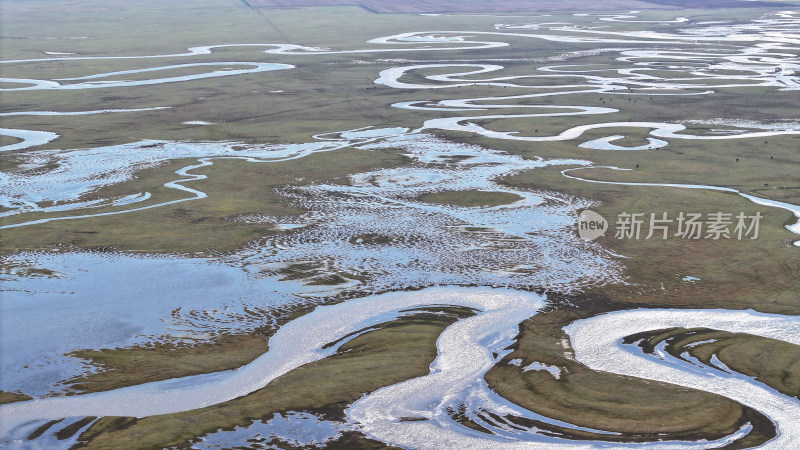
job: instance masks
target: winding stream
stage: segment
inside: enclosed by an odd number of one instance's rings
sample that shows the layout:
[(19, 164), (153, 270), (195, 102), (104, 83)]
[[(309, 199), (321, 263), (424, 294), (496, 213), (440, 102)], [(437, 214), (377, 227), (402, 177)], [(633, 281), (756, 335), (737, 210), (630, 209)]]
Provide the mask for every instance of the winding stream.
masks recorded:
[[(0, 435), (13, 434), (14, 429), (32, 421), (80, 416), (126, 416), (141, 417), (189, 410), (217, 404), (247, 394), (267, 385), (271, 380), (300, 366), (323, 358), (336, 352), (338, 345), (325, 348), (326, 344), (336, 341), (352, 333), (388, 321), (405, 309), (435, 305), (457, 305), (481, 310), (478, 321), (463, 320), (472, 330), (480, 328), (486, 333), (508, 338), (513, 337), (518, 322), (536, 312), (543, 304), (541, 296), (518, 292), (480, 288), (431, 288), (420, 292), (393, 293), (352, 300), (332, 306), (324, 306), (285, 325), (270, 340), (270, 350), (246, 366), (235, 370), (151, 383), (99, 393), (67, 397), (52, 397), (0, 406)], [(473, 344), (474, 352), (486, 352)]]
[(668, 360), (643, 354), (641, 349), (620, 345), (622, 337), (646, 331), (676, 327), (687, 328), (701, 327), (737, 333), (747, 333), (800, 345), (800, 318), (796, 316), (784, 316), (760, 313), (752, 311), (702, 310), (675, 310), (644, 309), (610, 313), (576, 322), (565, 328), (574, 349), (576, 360), (595, 370), (672, 383), (719, 394), (756, 409), (771, 419), (778, 429), (778, 436), (763, 447), (777, 449), (790, 448), (800, 441), (800, 400), (780, 393), (748, 377), (714, 370), (699, 371), (690, 363), (673, 358)]
[[(208, 194), (183, 184), (206, 176), (191, 173), (223, 157), (258, 163), (284, 161), (342, 148), (399, 149), (414, 162), (407, 167), (351, 174), (348, 183), (287, 188), (280, 192), (311, 212), (296, 218), (242, 217), (235, 220), (270, 224), (289, 232), (230, 256), (228, 262), (145, 258), (101, 270), (139, 265), (143, 274), (163, 263), (187, 267), (175, 275), (179, 283), (191, 282), (206, 273), (246, 271), (261, 274), (298, 261), (325, 260), (327, 270), (341, 274), (348, 282), (317, 297), (355, 287), (370, 292), (443, 285), (534, 286), (566, 292), (585, 286), (624, 281), (618, 264), (599, 246), (576, 239), (572, 230), (575, 213), (589, 203), (569, 196), (507, 188), (496, 181), (505, 176), (550, 165), (579, 166), (563, 170), (563, 176), (589, 182), (610, 183), (579, 178), (572, 172), (592, 166), (590, 161), (525, 159), (501, 151), (443, 141), (429, 133), (436, 130), (461, 131), (498, 139), (534, 142), (579, 141), (585, 133), (633, 127), (647, 131), (646, 143), (632, 146), (615, 145), (624, 135), (615, 134), (576, 143), (578, 147), (607, 151), (642, 151), (669, 146), (673, 140), (727, 140), (799, 135), (799, 124), (731, 123), (719, 134), (693, 134), (684, 123), (649, 121), (587, 123), (546, 135), (492, 130), (479, 123), (490, 120), (570, 117), (585, 118), (617, 113), (620, 109), (578, 105), (524, 104), (528, 101), (598, 92), (607, 95), (712, 95), (720, 88), (754, 87), (791, 91), (800, 89), (796, 13), (785, 12), (777, 18), (755, 20), (745, 24), (708, 24), (675, 32), (617, 31), (555, 23), (496, 24), (495, 31), (431, 31), (402, 33), (370, 40), (368, 48), (336, 50), (295, 45), (239, 44), (194, 47), (177, 54), (134, 56), (70, 56), (0, 62), (6, 64), (63, 61), (170, 58), (208, 55), (218, 48), (251, 47), (270, 55), (317, 55), (447, 51), (500, 48), (514, 39), (534, 39), (590, 45), (625, 44), (627, 48), (586, 50), (593, 54), (615, 52), (612, 64), (588, 66), (565, 64), (563, 55), (542, 59), (533, 75), (489, 76), (506, 68), (500, 64), (407, 62), (381, 71), (374, 83), (388, 88), (426, 91), (478, 86), (514, 89), (514, 95), (397, 102), (395, 108), (441, 113), (504, 110), (534, 110), (524, 114), (484, 114), (426, 119), (420, 127), (365, 128), (318, 135), (308, 144), (252, 145), (230, 142), (191, 143), (148, 141), (89, 149), (35, 150), (59, 137), (55, 132), (2, 128), (0, 133), (22, 141), (0, 147), (1, 152), (19, 151), (23, 170), (0, 174), (2, 215), (74, 211), (75, 215), (24, 221), (1, 228), (132, 212), (205, 198)], [(438, 355), (428, 375), (389, 386), (364, 396), (347, 409), (347, 427), (392, 445), (416, 448), (555, 448), (565, 447), (710, 448), (726, 446), (750, 432), (747, 427), (717, 441), (614, 444), (604, 441), (570, 441), (488, 420), (481, 412), (532, 419), (567, 428), (612, 435), (543, 417), (500, 398), (483, 382), (483, 375), (506, 354), (520, 323), (543, 308), (543, 296), (512, 289), (436, 287), (417, 291), (373, 295), (318, 309), (281, 327), (262, 356), (239, 369), (145, 384), (96, 394), (42, 398), (0, 406), (0, 435), (5, 443), (17, 444), (46, 420), (92, 416), (150, 416), (206, 407), (254, 392), (282, 374), (335, 353), (338, 346), (324, 348), (327, 343), (402, 315), (407, 308), (453, 304), (479, 310), (478, 314), (449, 326), (437, 340)], [(639, 332), (674, 327), (699, 327), (754, 334), (800, 345), (800, 318), (725, 310), (640, 310), (609, 313), (566, 326), (578, 361), (595, 370), (672, 383), (722, 395), (760, 411), (774, 422), (780, 434), (764, 448), (788, 448), (800, 439), (800, 402), (742, 375), (700, 371), (687, 361), (654, 358), (620, 342), (623, 337)], [(20, 84), (2, 91), (117, 89), (293, 69), (289, 64), (237, 61), (180, 64), (87, 75), (68, 79), (1, 78), (0, 82)], [(129, 181), (136, 172), (179, 158), (194, 159), (164, 186), (185, 192), (186, 197), (168, 201), (154, 200), (149, 192), (132, 193), (118, 198), (83, 201), (82, 196), (104, 186)], [(81, 336), (61, 336), (64, 347), (48, 348), (44, 338), (30, 344), (43, 354), (130, 343), (147, 330), (153, 335), (170, 301), (113, 331), (101, 323)], [(48, 307), (57, 308), (67, 289), (84, 289), (89, 276), (31, 281), (12, 273), (13, 293), (3, 300), (4, 318)], [(261, 302), (265, 308), (304, 300), (294, 295), (309, 287), (265, 277), (231, 277), (243, 310)], [(431, 204), (418, 199), (426, 193), (479, 190), (515, 195), (519, 201), (494, 207), (460, 207)], [(799, 220), (786, 228), (800, 235), (800, 206), (751, 196), (726, 187), (661, 183), (612, 183), (621, 185), (674, 187), (734, 192), (757, 204), (791, 211)], [(133, 113), (170, 106), (68, 112), (22, 111), (1, 114), (8, 117)], [(60, 381), (52, 376), (26, 380), (12, 367), (10, 383), (41, 396)], [(480, 433), (455, 422), (451, 411), (465, 405), (469, 418), (495, 434)], [(36, 334), (35, 323), (20, 321), (16, 338), (4, 346)], [(598, 16), (602, 22), (650, 23), (626, 14)], [(424, 76), (425, 83), (403, 80), (430, 69), (453, 69), (449, 73)], [(248, 298), (246, 290), (273, 291), (272, 303)], [(192, 75), (159, 77), (160, 70), (208, 69)], [(194, 306), (205, 311), (217, 310), (206, 294)], [(69, 273), (73, 255), (51, 265)], [(143, 73), (158, 77), (135, 81), (122, 78)], [(105, 286), (88, 299), (97, 300), (114, 288)], [(102, 258), (87, 256), (82, 265), (102, 264)], [(388, 239), (389, 244), (366, 241), (373, 234)], [(194, 324), (183, 330), (191, 336), (203, 334)], [(115, 207), (111, 212), (91, 213), (98, 207)], [(39, 302), (24, 302), (30, 293), (39, 295)], [(122, 301), (142, 293), (126, 292)], [(80, 330), (64, 326), (66, 334)]]
[[(6, 436), (24, 436), (44, 420), (88, 416), (148, 416), (205, 407), (241, 396), (260, 388), (281, 374), (334, 353), (340, 344), (326, 349), (326, 344), (396, 317), (405, 309), (436, 305), (457, 305), (480, 310), (476, 316), (463, 319), (447, 328), (437, 340), (438, 355), (429, 374), (378, 390), (353, 404), (347, 411), (348, 421), (354, 428), (386, 443), (415, 448), (449, 448), (456, 443), (465, 448), (576, 448), (575, 443), (517, 429), (505, 434), (482, 434), (453, 422), (447, 409), (466, 403), (472, 408), (490, 409), (501, 415), (533, 416), (558, 425), (566, 425), (525, 411), (490, 392), (481, 378), (503, 354), (517, 332), (517, 324), (543, 307), (543, 297), (534, 294), (502, 289), (441, 287), (412, 292), (396, 292), (352, 300), (332, 306), (324, 306), (283, 326), (270, 341), (270, 350), (251, 363), (236, 370), (163, 381), (87, 395), (46, 398), (0, 406), (0, 433)], [(708, 371), (701, 373), (689, 362), (659, 360), (640, 353), (638, 347), (625, 348), (620, 345), (621, 338), (644, 331), (675, 327), (704, 327), (732, 332), (745, 332), (800, 345), (800, 318), (745, 311), (703, 310), (641, 310), (612, 313), (576, 322), (565, 329), (570, 336), (577, 360), (594, 369), (672, 383), (723, 395), (763, 412), (776, 424), (779, 434), (766, 447), (784, 448), (799, 438), (800, 401), (768, 388), (750, 378)], [(711, 448), (725, 445), (741, 437), (744, 430), (720, 441), (616, 444), (620, 448)], [(601, 442), (584, 442), (576, 447), (593, 447)]]
[[(793, 233), (800, 235), (800, 206), (774, 200), (762, 198), (747, 194), (735, 189), (719, 186), (684, 184), (632, 182), (619, 182), (587, 179), (569, 174), (583, 168), (566, 169), (561, 173), (566, 177), (592, 183), (621, 185), (626, 186), (637, 186), (668, 187), (688, 189), (698, 189), (734, 193), (739, 195), (749, 200), (754, 203), (765, 206), (783, 209), (792, 213), (798, 219), (797, 223), (786, 225), (786, 228)], [(629, 170), (616, 167), (598, 166), (592, 166), (592, 168), (603, 168), (613, 170)], [(794, 242), (794, 246), (800, 246), (800, 240)]]

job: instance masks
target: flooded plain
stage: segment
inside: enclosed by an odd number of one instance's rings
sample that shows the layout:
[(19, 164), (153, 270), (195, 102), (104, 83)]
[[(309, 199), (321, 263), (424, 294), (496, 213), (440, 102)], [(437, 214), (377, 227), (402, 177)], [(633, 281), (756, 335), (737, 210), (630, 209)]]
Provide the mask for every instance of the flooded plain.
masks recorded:
[[(223, 48), (245, 47), (272, 56), (361, 55), (411, 52), (490, 51), (524, 39), (585, 44), (600, 47), (533, 61), (528, 75), (503, 75), (503, 64), (403, 62), (375, 74), (374, 85), (407, 91), (408, 99), (391, 107), (426, 114), (422, 125), (404, 123), (319, 133), (305, 143), (184, 142), (151, 140), (79, 149), (40, 150), (35, 147), (58, 141), (58, 133), (2, 128), (0, 134), (21, 140), (0, 148), (16, 154), (17, 166), (0, 174), (0, 216), (20, 218), (3, 229), (129, 213), (199, 200), (215, 194), (184, 185), (206, 177), (191, 172), (227, 158), (265, 165), (347, 148), (366, 152), (394, 150), (407, 157), (404, 166), (349, 174), (346, 182), (288, 186), (276, 190), (281, 197), (308, 212), (292, 216), (245, 215), (233, 221), (265, 224), (282, 232), (218, 257), (80, 252), (14, 254), (3, 261), (0, 309), (0, 389), (36, 398), (0, 406), (3, 444), (70, 447), (78, 437), (55, 441), (49, 431), (32, 440), (30, 434), (48, 421), (69, 418), (55, 428), (70, 426), (87, 417), (117, 416), (144, 417), (208, 407), (251, 393), (292, 370), (331, 355), (353, 335), (403, 315), (410, 308), (445, 305), (473, 308), (477, 313), (448, 327), (437, 339), (438, 354), (427, 375), (378, 389), (347, 407), (345, 421), (331, 421), (299, 410), (199, 437), (196, 448), (215, 448), (276, 439), (294, 446), (319, 446), (349, 430), (403, 448), (714, 448), (730, 445), (750, 432), (750, 424), (717, 441), (675, 441), (613, 444), (603, 439), (576, 441), (496, 418), (516, 417), (603, 435), (613, 431), (591, 429), (541, 416), (498, 396), (482, 378), (514, 345), (520, 323), (545, 308), (546, 292), (577, 293), (587, 288), (628, 282), (620, 256), (574, 235), (575, 217), (595, 202), (558, 192), (512, 188), (501, 180), (519, 173), (563, 166), (563, 177), (583, 182), (579, 170), (598, 167), (583, 152), (558, 158), (531, 157), (447, 139), (441, 132), (461, 132), (504, 141), (543, 143), (573, 142), (580, 150), (645, 152), (685, 143), (800, 135), (796, 117), (782, 122), (738, 122), (723, 118), (698, 121), (721, 130), (697, 132), (690, 118), (671, 121), (601, 121), (619, 108), (580, 105), (582, 93), (635, 96), (713, 96), (718, 89), (745, 88), (798, 91), (800, 12), (785, 11), (742, 24), (696, 23), (677, 32), (614, 30), (613, 24), (651, 23), (632, 14), (596, 16), (605, 28), (575, 26), (535, 17), (532, 23), (496, 24), (493, 30), (407, 32), (369, 40), (365, 48), (337, 50), (286, 44), (230, 44), (189, 48), (185, 54), (89, 57), (68, 55), (3, 63), (195, 57)], [(762, 336), (800, 345), (800, 323), (796, 316), (767, 315), (749, 311), (646, 309), (616, 312), (578, 321), (565, 328), (578, 361), (595, 370), (671, 383), (724, 396), (765, 414), (778, 430), (764, 448), (784, 448), (799, 439), (800, 402), (734, 371), (722, 373), (677, 359), (653, 357), (620, 343), (625, 337), (648, 330), (701, 327)], [(129, 347), (150, 342), (206, 342), (221, 334), (246, 332), (276, 319), (271, 312), (295, 305), (321, 303), (346, 294), (349, 300), (320, 307), (280, 327), (261, 356), (240, 368), (83, 395), (63, 396), (66, 380), (104, 369), (68, 355), (73, 350)], [(117, 89), (274, 72), (290, 75), (296, 65), (236, 61), (171, 65), (59, 79), (0, 78), (5, 91)], [(128, 183), (140, 172), (178, 159), (191, 161), (164, 185), (186, 196), (165, 202), (146, 191), (112, 198), (85, 199), (101, 187)], [(491, 128), (498, 120), (564, 117), (571, 124), (552, 134)], [(483, 192), (516, 199), (499, 205), (461, 206), (424, 200), (428, 194)], [(616, 183), (635, 186), (678, 187), (737, 193), (758, 205), (792, 212), (800, 221), (800, 207), (718, 186), (659, 183)], [(340, 277), (337, 283), (322, 286), (310, 276), (288, 281), (279, 271), (298, 263), (313, 263), (319, 273)], [(46, 110), (3, 113), (18, 116), (134, 114), (154, 108), (58, 112)], [(461, 98), (460, 87), (514, 88), (515, 94)], [(608, 64), (565, 64), (570, 58), (589, 55), (608, 55)], [(536, 362), (519, 369), (561, 376), (560, 368)], [(457, 409), (488, 432), (476, 431), (452, 419)], [(621, 128), (641, 138), (637, 145), (622, 144)], [(159, 72), (189, 68), (200, 73), (160, 77)], [(433, 91), (454, 94), (444, 101), (423, 98)], [(561, 99), (558, 105), (526, 104), (540, 99)], [(30, 213), (54, 215), (26, 220)], [(786, 226), (798, 235), (800, 222)], [(678, 17), (668, 23), (682, 24), (690, 19)], [(125, 80), (143, 74), (154, 78)], [(692, 51), (671, 48), (692, 45)]]

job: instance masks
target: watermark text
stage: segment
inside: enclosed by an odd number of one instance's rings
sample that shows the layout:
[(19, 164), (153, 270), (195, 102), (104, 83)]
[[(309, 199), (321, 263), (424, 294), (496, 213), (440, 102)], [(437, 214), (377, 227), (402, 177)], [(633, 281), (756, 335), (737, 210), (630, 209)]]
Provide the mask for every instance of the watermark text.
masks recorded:
[[(674, 215), (668, 213), (622, 212), (617, 215), (614, 222), (614, 237), (618, 239), (641, 240), (669, 239), (671, 238), (689, 240), (709, 239), (713, 240), (728, 239), (740, 240), (749, 239), (753, 240), (758, 238), (760, 221), (763, 216), (758, 212), (752, 215), (741, 212), (737, 213), (715, 212), (710, 213), (688, 212), (680, 212)], [(578, 224), (578, 233), (582, 240), (591, 241), (605, 235), (610, 226), (608, 221), (602, 215), (590, 210), (585, 210), (580, 213)]]

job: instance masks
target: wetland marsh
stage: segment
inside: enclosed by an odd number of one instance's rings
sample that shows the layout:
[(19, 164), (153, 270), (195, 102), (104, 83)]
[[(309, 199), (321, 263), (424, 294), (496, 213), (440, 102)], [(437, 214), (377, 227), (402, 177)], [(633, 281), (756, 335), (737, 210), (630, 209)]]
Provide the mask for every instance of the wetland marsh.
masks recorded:
[[(9, 447), (270, 448), (789, 448), (799, 439), (800, 403), (796, 381), (800, 376), (800, 109), (800, 7), (754, 5), (749, 8), (478, 14), (378, 14), (353, 6), (254, 9), (249, 2), (94, 2), (82, 5), (10, 0), (0, 4), (2, 22), (0, 180), (0, 445)], [(620, 233), (620, 216), (667, 217), (730, 215), (730, 232), (691, 239), (665, 231), (663, 239)], [(591, 241), (579, 235), (579, 216), (589, 209), (608, 219), (608, 232)], [(733, 230), (735, 215), (761, 221), (745, 230)]]

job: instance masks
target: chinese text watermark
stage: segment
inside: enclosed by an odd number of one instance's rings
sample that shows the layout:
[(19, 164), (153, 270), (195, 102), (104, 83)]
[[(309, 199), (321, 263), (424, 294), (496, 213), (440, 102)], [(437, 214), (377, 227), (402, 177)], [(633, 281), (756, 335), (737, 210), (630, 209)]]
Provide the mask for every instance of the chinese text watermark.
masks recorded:
[[(718, 240), (723, 239), (758, 239), (759, 226), (762, 216), (760, 212), (751, 215), (741, 212), (737, 214), (720, 212), (706, 213), (690, 213), (680, 212), (673, 216), (666, 212), (658, 213), (649, 213), (639, 212), (633, 213), (623, 212), (618, 214), (614, 223), (614, 238), (619, 239), (645, 240), (658, 239), (665, 240), (671, 238), (691, 240), (704, 239)], [(605, 235), (610, 223), (601, 215), (591, 210), (585, 210), (580, 213), (578, 224), (578, 233), (582, 240), (591, 241)]]

